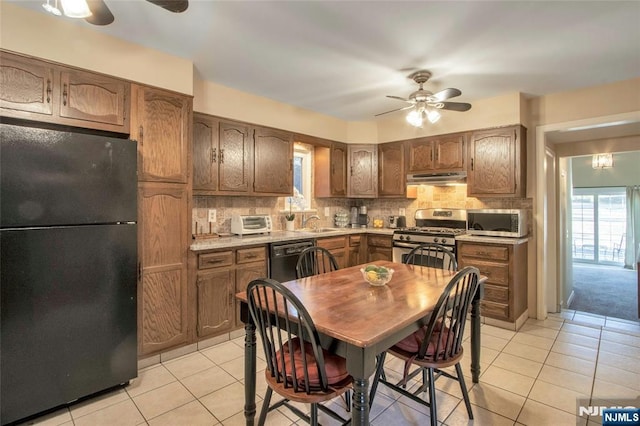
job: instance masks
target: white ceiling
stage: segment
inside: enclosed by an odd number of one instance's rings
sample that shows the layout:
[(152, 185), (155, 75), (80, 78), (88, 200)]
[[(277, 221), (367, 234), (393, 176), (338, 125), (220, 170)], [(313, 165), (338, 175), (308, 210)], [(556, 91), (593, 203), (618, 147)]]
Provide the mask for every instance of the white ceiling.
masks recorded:
[[(389, 99), (384, 95), (407, 96), (418, 87), (405, 77), (415, 69), (429, 69), (434, 75), (424, 88), (433, 92), (449, 87), (459, 88), (463, 94), (452, 101), (467, 102), (513, 92), (536, 96), (640, 77), (640, 1), (634, 1), (325, 1), (214, 1), (192, 0), (187, 11), (181, 14), (173, 14), (142, 0), (104, 0), (115, 16), (115, 23), (105, 27), (93, 26), (79, 19), (76, 23), (129, 41), (192, 60), (199, 77), (226, 86), (349, 121), (371, 121), (377, 113), (405, 106), (401, 101)], [(47, 13), (40, 6), (44, 0), (4, 0)], [(465, 114), (447, 111), (443, 114)]]

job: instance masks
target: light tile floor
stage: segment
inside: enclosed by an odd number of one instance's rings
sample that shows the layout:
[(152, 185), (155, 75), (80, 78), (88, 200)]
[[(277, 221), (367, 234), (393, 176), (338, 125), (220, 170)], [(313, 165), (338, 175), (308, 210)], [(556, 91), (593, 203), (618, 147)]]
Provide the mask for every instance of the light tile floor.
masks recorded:
[[(542, 321), (529, 319), (517, 333), (487, 325), (482, 326), (481, 382), (474, 384), (466, 377), (476, 425), (601, 425), (597, 419), (577, 418), (577, 399), (582, 398), (635, 398), (640, 394), (640, 322), (631, 322), (565, 310)], [(244, 425), (243, 336), (220, 344), (142, 369), (138, 377), (127, 386), (29, 421), (28, 424), (62, 425)], [(412, 402), (381, 385), (371, 411), (371, 425), (424, 425), (429, 423), (428, 408)], [(438, 416), (441, 424), (450, 426), (470, 424), (457, 382), (442, 378), (437, 381)], [(288, 410), (282, 409), (269, 414), (266, 424), (287, 426), (306, 424)], [(258, 358), (258, 410), (266, 386), (262, 374), (266, 363)], [(388, 356), (387, 375), (400, 377), (402, 367), (400, 361)], [(342, 401), (338, 399), (330, 402), (331, 407), (346, 416)], [(321, 414), (322, 424), (337, 424), (334, 420)], [(468, 361), (462, 361), (465, 374), (469, 374)], [(469, 344), (468, 339), (465, 343), (468, 355)]]

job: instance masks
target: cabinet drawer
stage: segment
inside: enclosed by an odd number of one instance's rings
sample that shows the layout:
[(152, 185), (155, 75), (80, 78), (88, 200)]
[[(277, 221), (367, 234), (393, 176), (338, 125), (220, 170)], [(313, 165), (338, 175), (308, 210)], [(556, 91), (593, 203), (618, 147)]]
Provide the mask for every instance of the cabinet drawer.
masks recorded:
[(242, 263), (246, 263), (263, 260), (266, 260), (266, 251), (264, 247), (253, 247), (255, 248), (239, 249), (237, 250), (236, 263), (240, 264)]
[(361, 235), (353, 235), (349, 236), (349, 246), (353, 247), (355, 246), (359, 246), (361, 242)]
[(508, 320), (509, 316), (509, 306), (506, 304), (482, 300), (481, 303), (481, 315), (493, 318), (499, 319)]
[(198, 269), (205, 269), (221, 267), (225, 266), (229, 266), (233, 264), (233, 251), (225, 251), (221, 252), (208, 253), (199, 255), (198, 264)]
[(392, 238), (387, 236), (368, 235), (368, 245), (371, 246), (382, 247), (386, 247), (391, 248), (392, 244)]
[(318, 239), (317, 241), (317, 245), (324, 248), (328, 249), (328, 250), (345, 248), (345, 236), (337, 237)]
[(498, 286), (488, 284), (484, 284), (484, 300), (498, 302), (508, 303), (509, 299), (509, 291), (508, 287)]
[(487, 283), (496, 285), (507, 286), (509, 285), (509, 265), (501, 263), (489, 262), (474, 259), (464, 258), (459, 261), (459, 269), (468, 266), (473, 266), (479, 268), (480, 274), (487, 277)]
[(460, 245), (460, 255), (465, 256), (478, 257), (495, 260), (505, 260), (505, 261), (509, 259), (509, 253), (507, 247), (485, 245), (473, 244), (469, 244), (465, 243)]

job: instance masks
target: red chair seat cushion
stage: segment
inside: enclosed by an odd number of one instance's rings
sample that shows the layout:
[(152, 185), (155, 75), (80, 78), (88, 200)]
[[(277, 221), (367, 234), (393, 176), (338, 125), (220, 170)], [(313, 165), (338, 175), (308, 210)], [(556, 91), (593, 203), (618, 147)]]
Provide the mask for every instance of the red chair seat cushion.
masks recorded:
[[(450, 330), (446, 327), (442, 328), (439, 322), (436, 325), (427, 348), (426, 356), (432, 357), (436, 350), (436, 344), (440, 355), (446, 351), (447, 341), (450, 335)], [(414, 353), (418, 353), (421, 345), (425, 338), (427, 329), (427, 326), (424, 326), (419, 329), (396, 344), (395, 347), (399, 348), (407, 352)], [(448, 345), (451, 346), (453, 342), (452, 338)]]
[[(301, 348), (300, 339), (296, 337), (291, 342), (293, 349), (293, 363), (295, 367), (296, 377), (299, 382), (305, 382), (303, 357), (306, 357), (307, 367), (309, 378), (309, 385), (315, 387), (321, 386), (317, 363), (313, 353), (312, 345), (308, 342), (304, 342), (304, 352)], [(346, 368), (346, 360), (339, 356), (329, 353), (323, 349), (323, 353), (325, 368), (329, 385), (337, 384), (345, 380), (349, 375)], [(293, 376), (292, 372), (293, 370), (289, 344), (285, 343), (283, 348), (285, 368), (287, 378), (292, 382)], [(282, 354), (279, 350), (276, 357), (279, 366), (282, 366)]]

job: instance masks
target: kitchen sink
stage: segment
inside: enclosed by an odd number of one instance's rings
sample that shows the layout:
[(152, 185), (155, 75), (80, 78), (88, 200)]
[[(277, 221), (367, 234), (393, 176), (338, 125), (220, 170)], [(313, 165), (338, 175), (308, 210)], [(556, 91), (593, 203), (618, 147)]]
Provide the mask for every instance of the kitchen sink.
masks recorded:
[(317, 228), (301, 228), (296, 230), (298, 232), (323, 233), (332, 232), (338, 232), (343, 230), (343, 228), (337, 228), (323, 227), (319, 227)]

